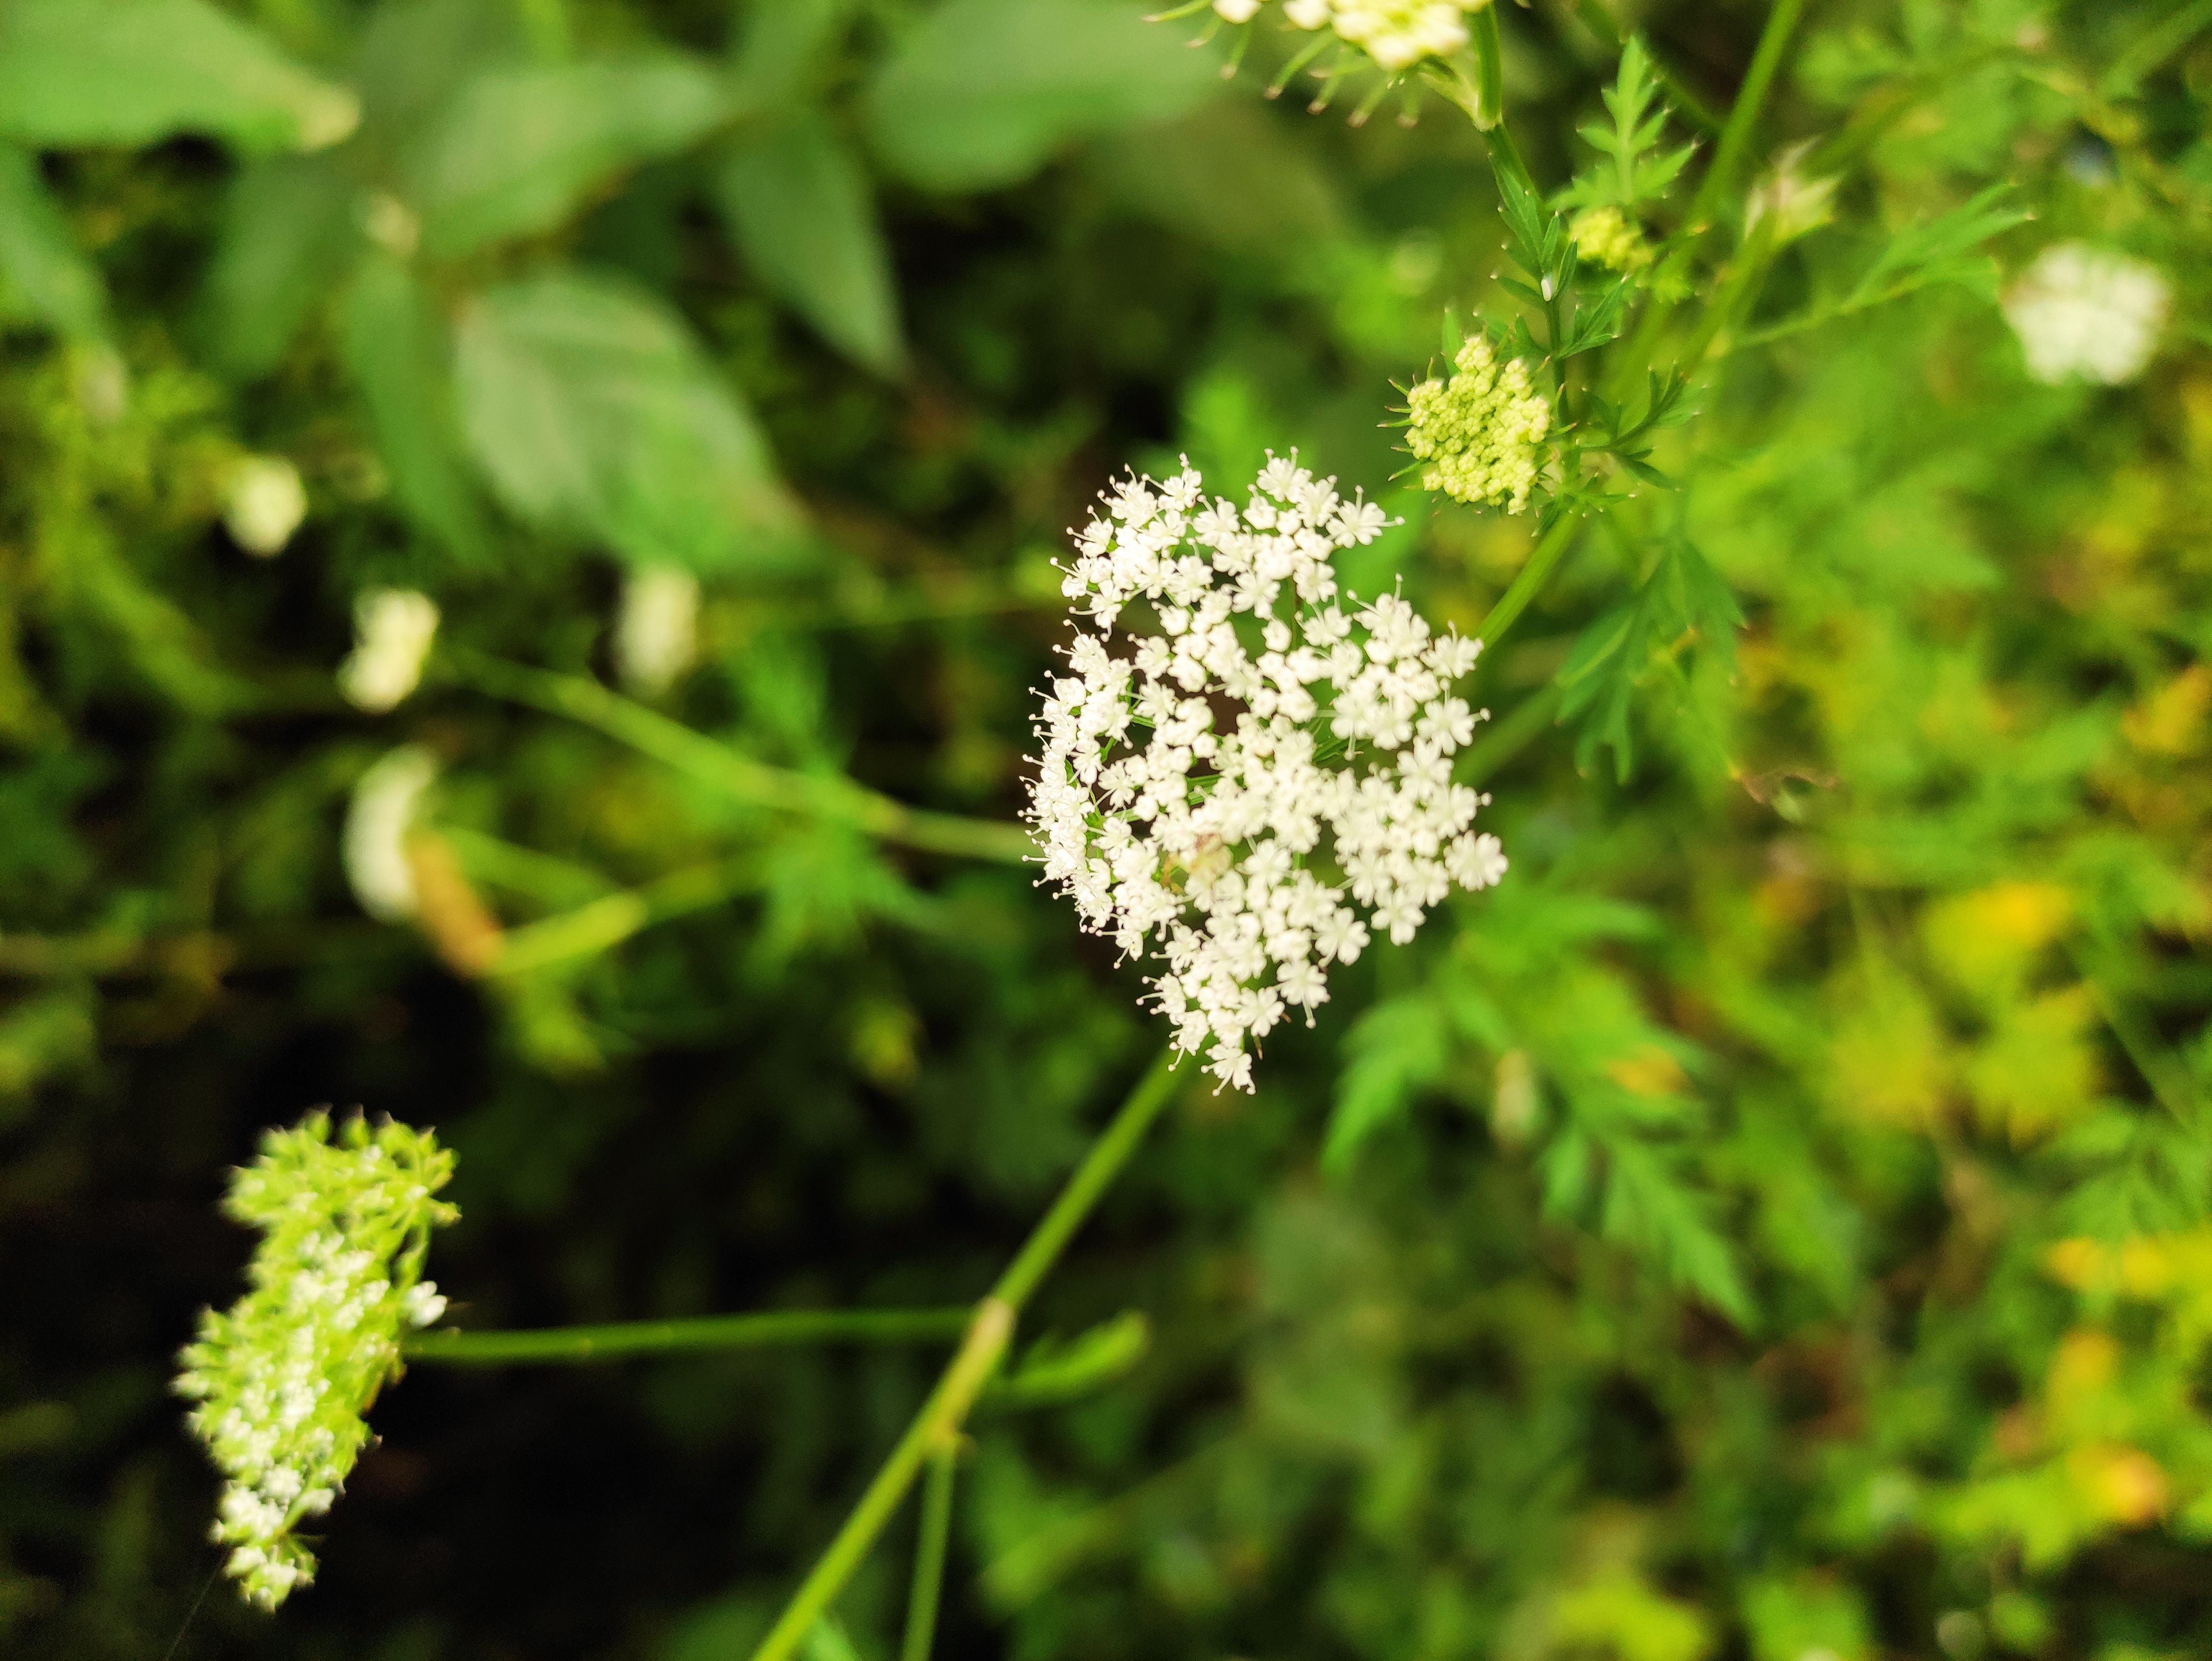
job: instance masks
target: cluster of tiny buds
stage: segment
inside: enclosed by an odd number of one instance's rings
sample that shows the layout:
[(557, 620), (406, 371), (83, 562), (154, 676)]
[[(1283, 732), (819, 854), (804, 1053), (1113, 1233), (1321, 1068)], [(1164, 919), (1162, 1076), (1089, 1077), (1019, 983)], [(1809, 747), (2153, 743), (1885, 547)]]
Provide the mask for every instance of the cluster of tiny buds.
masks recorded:
[(401, 1335), (438, 1320), (447, 1305), (432, 1283), (419, 1278), (430, 1229), (458, 1214), (434, 1196), (450, 1177), (453, 1159), (428, 1133), (389, 1121), (373, 1129), (357, 1118), (335, 1129), (320, 1110), (292, 1129), (269, 1132), (257, 1160), (235, 1174), (224, 1208), (227, 1214), (264, 1232), (248, 1269), (249, 1292), (227, 1311), (204, 1311), (173, 1388), (196, 1403), (187, 1419), (227, 1479), (211, 1538), (230, 1548), (224, 1566), (252, 1601), (271, 1609), (313, 1577), (314, 1556), (294, 1529), (329, 1508), (370, 1435), (362, 1415), (380, 1389), (401, 1371)]
[[(1174, 1025), (1176, 1048), (1199, 1056), (1224, 1084), (1252, 1088), (1252, 1050), (1292, 1007), (1307, 1015), (1327, 1000), (1328, 966), (1356, 960), (1376, 929), (1402, 945), (1455, 885), (1480, 890), (1501, 879), (1507, 864), (1497, 837), (1470, 828), (1487, 797), (1451, 781), (1451, 759), (1485, 717), (1450, 690), (1475, 664), (1480, 642), (1437, 633), (1395, 593), (1364, 604), (1339, 592), (1332, 555), (1374, 540), (1391, 522), (1380, 508), (1271, 453), (1243, 507), (1206, 496), (1190, 465), (1164, 483), (1132, 476), (1105, 494), (1063, 572), (1079, 632), (1043, 700), (1035, 732), (1042, 745), (1029, 812), (1048, 880), (1073, 899), (1085, 928), (1112, 936), (1126, 955), (1163, 958), (1151, 995)], [(1125, 655), (1112, 649), (1117, 628), (1131, 645)]]

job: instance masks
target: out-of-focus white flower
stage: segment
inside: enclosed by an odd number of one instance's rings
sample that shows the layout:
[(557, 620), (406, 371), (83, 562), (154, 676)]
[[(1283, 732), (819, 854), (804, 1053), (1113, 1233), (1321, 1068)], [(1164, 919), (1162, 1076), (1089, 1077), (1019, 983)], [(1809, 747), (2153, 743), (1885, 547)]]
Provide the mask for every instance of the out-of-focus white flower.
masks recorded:
[(2171, 288), (2162, 273), (2149, 265), (2079, 242), (2068, 242), (2046, 249), (2004, 296), (2004, 313), (2021, 340), (2031, 374), (2054, 384), (2076, 376), (2107, 385), (2123, 383), (2139, 375), (2148, 361), (2171, 303)]
[(343, 837), (343, 860), (348, 879), (364, 910), (381, 922), (396, 922), (413, 917), (419, 911), (419, 897), (407, 843), (424, 793), (440, 771), (437, 758), (424, 745), (409, 745), (392, 750), (364, 772), (354, 788)]
[(379, 714), (394, 707), (415, 689), (441, 618), (438, 607), (428, 597), (416, 591), (377, 587), (362, 593), (355, 602), (356, 648), (337, 672), (340, 691), (348, 701), (364, 711)]
[[(1390, 75), (1401, 74), (1426, 58), (1449, 57), (1470, 43), (1465, 16), (1485, 9), (1492, 0), (1285, 0), (1283, 16), (1291, 27), (1308, 31), (1331, 28), (1340, 40), (1363, 51)], [(1249, 23), (1261, 11), (1266, 0), (1211, 0), (1212, 11), (1231, 26)], [(1199, 9), (1203, 0), (1158, 14), (1161, 21), (1182, 17)]]
[(384, 1385), (401, 1374), (401, 1336), (438, 1318), (446, 1302), (421, 1275), (431, 1231), (459, 1214), (433, 1196), (449, 1180), (454, 1160), (430, 1134), (389, 1122), (373, 1129), (358, 1117), (333, 1132), (327, 1113), (317, 1110), (293, 1129), (269, 1131), (254, 1163), (234, 1175), (224, 1212), (264, 1233), (248, 1269), (250, 1291), (227, 1311), (203, 1311), (195, 1342), (182, 1352), (175, 1390), (197, 1402), (187, 1420), (227, 1479), (211, 1538), (231, 1548), (224, 1566), (252, 1601), (271, 1609), (313, 1577), (314, 1555), (293, 1529), (328, 1510), (369, 1437), (363, 1415)]
[[(1450, 755), (1471, 741), (1480, 715), (1449, 690), (1474, 664), (1480, 643), (1438, 635), (1395, 593), (1345, 609), (1330, 562), (1334, 551), (1370, 542), (1389, 523), (1381, 509), (1272, 454), (1242, 511), (1225, 498), (1206, 503), (1198, 472), (1119, 484), (1080, 534), (1063, 586), (1079, 624), (1065, 675), (1051, 681), (1035, 732), (1044, 745), (1028, 815), (1043, 851), (1045, 877), (1073, 898), (1085, 929), (1111, 935), (1127, 955), (1156, 952), (1166, 966), (1150, 983), (1182, 1052), (1200, 1054), (1223, 1082), (1251, 1089), (1249, 1042), (1263, 1038), (1292, 1007), (1310, 1012), (1327, 1000), (1326, 966), (1358, 958), (1374, 927), (1404, 944), (1452, 888), (1494, 885), (1507, 865), (1496, 837), (1470, 830), (1485, 795), (1450, 782)], [(1109, 649), (1117, 626), (1133, 649), (1119, 657)]]
[(1422, 466), (1422, 488), (1443, 492), (1462, 502), (1494, 504), (1516, 514), (1523, 510), (1538, 475), (1551, 417), (1549, 402), (1533, 390), (1525, 364), (1518, 358), (1500, 364), (1488, 341), (1478, 334), (1464, 342), (1454, 361), (1456, 372), (1450, 378), (1422, 380), (1409, 390), (1408, 448)]
[(256, 455), (245, 458), (231, 469), (224, 490), (224, 524), (233, 540), (246, 551), (264, 558), (282, 552), (305, 517), (308, 501), (297, 468), (283, 457)]
[(664, 564), (631, 572), (625, 580), (614, 637), (614, 652), (618, 672), (625, 684), (643, 696), (655, 696), (666, 691), (696, 660), (699, 587), (696, 577), (683, 569)]

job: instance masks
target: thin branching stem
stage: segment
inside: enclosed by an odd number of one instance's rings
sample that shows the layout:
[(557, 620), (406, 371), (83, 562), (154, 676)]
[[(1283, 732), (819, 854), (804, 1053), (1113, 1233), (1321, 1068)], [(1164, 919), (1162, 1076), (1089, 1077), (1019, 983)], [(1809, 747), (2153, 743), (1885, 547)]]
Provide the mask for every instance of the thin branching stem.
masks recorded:
[(932, 1454), (957, 1434), (970, 1409), (1006, 1352), (1018, 1312), (1176, 1094), (1175, 1050), (1168, 1048), (1155, 1060), (1091, 1148), (1078, 1170), (991, 1291), (976, 1306), (962, 1347), (831, 1543), (823, 1553), (752, 1657), (752, 1661), (788, 1661), (856, 1571)]
[(1007, 863), (1025, 863), (1036, 852), (1025, 829), (1016, 824), (969, 818), (913, 808), (842, 777), (805, 773), (761, 763), (587, 678), (513, 664), (473, 652), (455, 652), (450, 660), (464, 684), (494, 697), (574, 720), (751, 805), (848, 826), (888, 843), (940, 855)]
[(972, 1319), (973, 1311), (957, 1307), (933, 1309), (776, 1311), (514, 1331), (433, 1330), (415, 1335), (403, 1342), (403, 1355), (410, 1361), (466, 1366), (568, 1362), (665, 1354), (725, 1350), (816, 1342), (897, 1342), (940, 1341), (958, 1336)]
[(935, 1634), (948, 1547), (959, 1445), (957, 1433), (930, 1454), (916, 1545), (907, 1619), (901, 1650), (901, 1661), (929, 1661)]

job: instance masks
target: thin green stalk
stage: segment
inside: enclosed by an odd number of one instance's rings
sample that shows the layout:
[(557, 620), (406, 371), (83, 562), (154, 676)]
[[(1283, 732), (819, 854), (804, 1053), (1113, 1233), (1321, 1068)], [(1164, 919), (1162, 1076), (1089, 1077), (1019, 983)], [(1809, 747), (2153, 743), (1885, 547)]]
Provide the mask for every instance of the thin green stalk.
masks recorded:
[[(1729, 112), (1719, 141), (1683, 227), (1665, 258), (1668, 266), (1679, 270), (1707, 230), (1718, 205), (1733, 186), (1735, 171), (1751, 143), (1765, 100), (1802, 9), (1803, 0), (1778, 0), (1762, 29), (1749, 70)], [(1626, 352), (1620, 358), (1611, 387), (1616, 398), (1623, 396), (1650, 362), (1674, 307), (1655, 298), (1646, 307)]]
[(1556, 721), (1564, 696), (1563, 689), (1553, 684), (1525, 699), (1510, 714), (1491, 727), (1476, 743), (1465, 751), (1453, 773), (1457, 782), (1477, 787), (1500, 770), (1534, 738)]
[(751, 1661), (789, 1661), (822, 1615), (845, 1587), (933, 1452), (957, 1433), (1011, 1340), (1016, 1315), (1174, 1096), (1172, 1049), (1163, 1051), (1128, 1096), (989, 1294), (978, 1303), (963, 1345), (830, 1544), (823, 1553), (753, 1656)]
[(1532, 601), (1580, 531), (1583, 520), (1579, 514), (1565, 512), (1540, 540), (1506, 591), (1485, 618), (1476, 634), (1486, 651), (1493, 650), (1499, 638)]
[(586, 678), (535, 669), (465, 651), (450, 654), (463, 682), (484, 693), (586, 724), (638, 751), (754, 805), (851, 826), (882, 840), (931, 853), (1012, 863), (1026, 863), (1036, 851), (1025, 830), (1019, 825), (916, 810), (843, 778), (811, 775), (762, 764)]
[(2142, 80), (2212, 23), (2212, 0), (2197, 0), (2149, 29), (2117, 58), (2099, 83), (2100, 94), (2109, 99), (2130, 95)]
[(524, 974), (599, 953), (653, 924), (718, 905), (761, 884), (759, 859), (749, 853), (714, 863), (678, 872), (636, 889), (607, 895), (572, 910), (507, 930), (483, 975), (488, 978)]
[(907, 1620), (901, 1651), (901, 1661), (928, 1661), (933, 1649), (947, 1552), (959, 1447), (957, 1434), (930, 1454), (916, 1548)]
[(978, 1306), (959, 1352), (836, 1536), (825, 1550), (754, 1654), (753, 1661), (782, 1661), (793, 1655), (850, 1579), (902, 1500), (924, 1462), (943, 1440), (956, 1434), (974, 1400), (1001, 1359), (1012, 1335), (1015, 1311), (998, 1298), (986, 1298)]
[(974, 1317), (964, 1307), (939, 1309), (779, 1311), (516, 1331), (433, 1330), (404, 1340), (401, 1352), (409, 1360), (465, 1366), (559, 1362), (829, 1342), (890, 1342), (945, 1339), (958, 1335)]
[(1803, 0), (1777, 0), (1763, 27), (1749, 67), (1688, 216), (1693, 236), (1711, 219), (1734, 184), (1736, 169), (1751, 143), (1769, 90), (1802, 10)]

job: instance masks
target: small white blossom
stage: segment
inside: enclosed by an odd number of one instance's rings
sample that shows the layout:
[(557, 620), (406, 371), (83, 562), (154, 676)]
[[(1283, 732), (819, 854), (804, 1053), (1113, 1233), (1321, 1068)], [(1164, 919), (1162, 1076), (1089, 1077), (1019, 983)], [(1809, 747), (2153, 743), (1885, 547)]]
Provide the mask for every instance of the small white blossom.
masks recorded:
[(304, 485), (294, 464), (282, 457), (258, 455), (244, 458), (231, 469), (225, 484), (223, 517), (228, 533), (240, 548), (258, 557), (270, 557), (282, 551), (305, 518), (307, 504)]
[(665, 691), (696, 660), (699, 587), (696, 577), (676, 567), (661, 565), (631, 572), (625, 579), (615, 633), (614, 653), (617, 671), (625, 684), (641, 695), (653, 697)]
[(440, 621), (439, 608), (427, 595), (413, 591), (375, 587), (358, 596), (355, 609), (356, 645), (337, 673), (341, 693), (355, 706), (371, 714), (392, 709), (415, 689)]
[(420, 907), (408, 844), (423, 793), (440, 770), (435, 755), (423, 746), (410, 744), (392, 750), (366, 770), (354, 787), (343, 838), (343, 860), (348, 879), (365, 912), (382, 922), (399, 922), (415, 916)]
[[(1450, 757), (1470, 739), (1477, 715), (1449, 688), (1474, 663), (1480, 644), (1431, 627), (1395, 593), (1364, 604), (1338, 591), (1334, 552), (1371, 539), (1385, 522), (1374, 507), (1273, 453), (1243, 506), (1204, 499), (1201, 478), (1189, 467), (1164, 484), (1133, 477), (1115, 485), (1076, 540), (1063, 585), (1079, 624), (1066, 674), (1051, 679), (1035, 731), (1043, 746), (1028, 814), (1042, 851), (1045, 877), (1073, 899), (1085, 928), (1166, 964), (1150, 984), (1180, 1050), (1200, 1055), (1224, 1084), (1251, 1088), (1249, 1053), (1292, 1007), (1306, 1014), (1327, 1000), (1327, 964), (1355, 961), (1376, 928), (1403, 944), (1453, 886), (1491, 886), (1506, 867), (1497, 839), (1469, 828), (1486, 796), (1450, 782)], [(1117, 627), (1133, 644), (1126, 656), (1109, 650)]]
[(175, 1390), (197, 1402), (186, 1418), (227, 1480), (211, 1537), (231, 1548), (225, 1565), (250, 1599), (271, 1609), (313, 1575), (314, 1556), (291, 1530), (330, 1507), (370, 1434), (362, 1416), (383, 1386), (401, 1375), (400, 1335), (436, 1319), (446, 1302), (420, 1275), (432, 1229), (459, 1214), (433, 1196), (449, 1180), (453, 1161), (430, 1134), (389, 1122), (373, 1129), (357, 1117), (333, 1132), (326, 1112), (315, 1111), (294, 1129), (269, 1131), (254, 1164), (235, 1173), (224, 1207), (227, 1215), (264, 1232), (247, 1271), (250, 1291), (227, 1311), (203, 1311), (196, 1341), (182, 1352)]
[(2171, 286), (2155, 267), (2078, 242), (2068, 242), (2046, 249), (2004, 297), (2004, 313), (2021, 343), (2031, 374), (2052, 384), (2077, 376), (2107, 385), (2121, 384), (2139, 376), (2149, 359), (2171, 304)]

